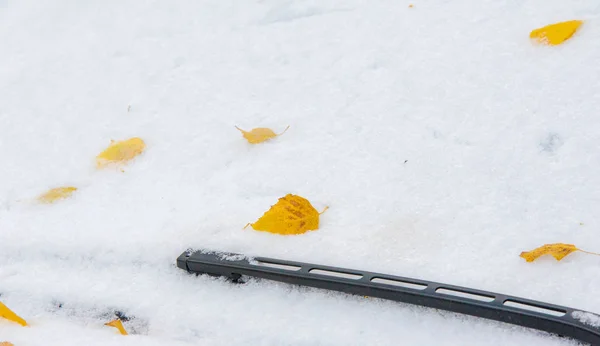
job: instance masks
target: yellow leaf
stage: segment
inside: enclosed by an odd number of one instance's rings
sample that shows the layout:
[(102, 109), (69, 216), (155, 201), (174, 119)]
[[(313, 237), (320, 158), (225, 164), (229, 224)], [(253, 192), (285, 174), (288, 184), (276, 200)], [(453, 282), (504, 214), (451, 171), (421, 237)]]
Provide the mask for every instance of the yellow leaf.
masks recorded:
[(555, 259), (559, 261), (565, 257), (573, 252), (577, 251), (598, 256), (600, 256), (600, 254), (583, 250), (578, 248), (574, 245), (570, 244), (557, 243), (553, 244), (546, 244), (533, 250), (526, 252), (522, 252), (519, 256), (523, 258), (528, 262), (532, 262), (538, 258), (544, 255), (552, 255)]
[(319, 217), (327, 208), (320, 213), (311, 205), (309, 201), (302, 197), (288, 193), (285, 197), (279, 198), (278, 202), (274, 205), (255, 223), (246, 225), (251, 225), (253, 229), (273, 233), (284, 235), (302, 234), (310, 230), (315, 230), (319, 228)]
[(96, 161), (99, 168), (115, 163), (124, 163), (134, 158), (145, 150), (145, 143), (141, 138), (135, 137), (127, 140), (119, 141), (118, 142), (112, 141), (109, 147), (97, 156)]
[(117, 319), (112, 321), (104, 324), (107, 326), (110, 326), (115, 328), (119, 331), (121, 335), (128, 335), (128, 334), (123, 325), (121, 320), (119, 319)]
[(0, 342), (0, 346), (13, 346), (15, 345), (9, 342), (5, 341), (4, 342)]
[(286, 127), (286, 129), (280, 134), (275, 134), (271, 129), (267, 128), (255, 128), (250, 131), (243, 130), (236, 126), (236, 128), (241, 132), (243, 136), (249, 143), (254, 144), (258, 144), (283, 134), (288, 130), (290, 126)]
[(0, 317), (2, 317), (9, 320), (17, 323), (23, 326), (27, 326), (27, 324), (25, 320), (20, 317), (2, 303), (0, 301)]
[(63, 199), (70, 197), (77, 188), (75, 187), (61, 187), (57, 188), (54, 188), (50, 190), (38, 197), (38, 201), (45, 203), (52, 203), (58, 200)]
[(530, 34), (530, 38), (535, 39), (539, 42), (552, 45), (558, 45), (569, 39), (578, 29), (583, 22), (579, 20), (573, 20), (569, 21), (563, 22), (548, 25), (538, 29), (533, 30)]
[(573, 252), (578, 251), (582, 251), (575, 246), (571, 244), (556, 243), (554, 244), (547, 244), (528, 252), (521, 252), (520, 257), (524, 258), (528, 262), (532, 262), (538, 258), (544, 255), (552, 255), (555, 259), (559, 261), (565, 257)]

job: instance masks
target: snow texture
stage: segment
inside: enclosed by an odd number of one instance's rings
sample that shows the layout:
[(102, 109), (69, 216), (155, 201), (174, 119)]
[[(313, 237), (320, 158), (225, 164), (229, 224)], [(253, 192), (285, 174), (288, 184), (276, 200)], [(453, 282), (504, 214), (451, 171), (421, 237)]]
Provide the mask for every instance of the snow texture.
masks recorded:
[(580, 321), (585, 324), (587, 324), (594, 327), (600, 328), (600, 316), (587, 312), (579, 311), (575, 311), (572, 313), (572, 317)]
[[(0, 0), (0, 299), (32, 324), (28, 329), (0, 320), (0, 339), (19, 345), (369, 345), (576, 345), (571, 341), (510, 325), (396, 303), (260, 281), (235, 286), (221, 279), (189, 275), (175, 267), (176, 257), (188, 248), (202, 248), (374, 271), (488, 290), (599, 312), (600, 258), (577, 251), (560, 262), (548, 257), (528, 264), (518, 254), (546, 243), (567, 242), (589, 251), (600, 251), (598, 207), (600, 203), (600, 5), (597, 0), (443, 1), (288, 0), (72, 1)], [(329, 205), (318, 231), (288, 237), (242, 229), (288, 192), (304, 196), (319, 210)], [(112, 140), (125, 139), (137, 135), (147, 142), (147, 151), (123, 170), (95, 170), (94, 159)], [(585, 21), (577, 35), (559, 47), (534, 45), (528, 38), (530, 30), (555, 22), (574, 19)], [(250, 146), (234, 128), (268, 127), (278, 132), (291, 125), (284, 135), (260, 145)], [(52, 205), (38, 205), (32, 200), (47, 189), (68, 185), (80, 187), (72, 198)], [(125, 338), (104, 325), (117, 311), (130, 318), (124, 325), (135, 334)]]

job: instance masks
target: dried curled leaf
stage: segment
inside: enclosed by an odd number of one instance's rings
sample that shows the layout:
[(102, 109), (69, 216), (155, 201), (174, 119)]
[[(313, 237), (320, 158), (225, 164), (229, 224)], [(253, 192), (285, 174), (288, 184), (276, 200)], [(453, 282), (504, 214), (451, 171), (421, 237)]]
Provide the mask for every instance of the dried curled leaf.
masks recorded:
[(123, 325), (121, 320), (119, 319), (117, 319), (112, 321), (104, 324), (106, 325), (104, 326), (108, 326), (116, 328), (120, 333), (122, 335), (128, 335), (128, 334)]
[(0, 303), (0, 317), (4, 318), (8, 320), (19, 324), (22, 326), (27, 326), (27, 325), (26, 321), (11, 310), (5, 305), (1, 302)]
[(57, 188), (54, 188), (39, 196), (38, 201), (42, 203), (53, 203), (56, 201), (70, 197), (77, 189), (76, 187), (61, 187)]
[(521, 253), (520, 257), (524, 258), (527, 262), (532, 262), (538, 258), (544, 255), (552, 255), (555, 259), (559, 261), (565, 257), (573, 252), (580, 251), (577, 247), (571, 244), (556, 243), (554, 244), (547, 244), (530, 251)]
[(563, 22), (548, 25), (538, 29), (533, 30), (530, 34), (530, 38), (535, 39), (541, 43), (552, 45), (558, 45), (562, 43), (572, 37), (575, 32), (576, 32), (583, 22), (580, 20), (573, 20), (569, 21)]
[(552, 255), (555, 259), (559, 261), (565, 257), (573, 252), (577, 251), (593, 255), (600, 256), (600, 254), (598, 253), (586, 251), (578, 248), (574, 245), (570, 244), (557, 243), (553, 244), (546, 244), (540, 247), (530, 251), (521, 253), (520, 257), (524, 258), (527, 262), (532, 262), (538, 258), (542, 256), (547, 254)]
[(143, 152), (146, 146), (144, 142), (141, 138), (135, 137), (127, 140), (119, 141), (118, 142), (112, 141), (111, 142), (110, 146), (97, 156), (96, 160), (98, 168), (107, 166), (108, 165), (116, 163), (124, 163), (131, 160)]
[(258, 144), (283, 134), (288, 130), (290, 126), (286, 127), (286, 128), (281, 134), (277, 134), (272, 130), (268, 128), (255, 128), (250, 131), (243, 130), (236, 126), (236, 128), (241, 132), (243, 136), (249, 143), (254, 144)]
[(263, 231), (284, 235), (302, 234), (310, 230), (315, 230), (319, 228), (319, 217), (327, 208), (320, 213), (311, 205), (309, 201), (302, 197), (288, 193), (285, 197), (279, 198), (278, 202), (274, 205), (259, 219), (255, 223), (249, 224), (254, 230)]
[(7, 341), (3, 341), (5, 342), (0, 342), (0, 346), (13, 346), (15, 345)]

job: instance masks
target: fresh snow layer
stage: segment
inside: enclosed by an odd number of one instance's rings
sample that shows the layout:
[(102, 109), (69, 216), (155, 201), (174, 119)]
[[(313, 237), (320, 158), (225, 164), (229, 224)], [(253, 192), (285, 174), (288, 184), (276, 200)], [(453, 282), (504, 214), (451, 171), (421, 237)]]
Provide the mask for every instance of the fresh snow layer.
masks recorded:
[(572, 314), (573, 317), (578, 320), (585, 324), (595, 327), (600, 327), (600, 316), (588, 312), (578, 311), (574, 311)]
[[(558, 263), (550, 257), (527, 264), (518, 254), (546, 243), (567, 242), (588, 251), (600, 251), (600, 121), (600, 5), (597, 0), (453, 1), (276, 0), (70, 1), (0, 0), (0, 299), (30, 322), (28, 329), (0, 320), (0, 339), (19, 345), (58, 345), (572, 345), (576, 343), (510, 325), (396, 303), (260, 281), (235, 286), (222, 280), (189, 275), (175, 267), (175, 258), (187, 248), (204, 248), (368, 270), (472, 287), (599, 312), (600, 258), (576, 251)], [(304, 196), (319, 210), (329, 205), (318, 231), (288, 237), (242, 229), (288, 192)], [(125, 139), (137, 135), (147, 142), (147, 151), (124, 169), (95, 170), (94, 159), (112, 140)], [(532, 29), (573, 18), (586, 21), (574, 37), (559, 47), (536, 46), (527, 38)], [(278, 132), (291, 125), (285, 135), (255, 147), (245, 142), (235, 127), (269, 127)], [(72, 185), (80, 188), (71, 199), (51, 205), (38, 205), (32, 201), (49, 188)], [(125, 338), (104, 324), (115, 309), (135, 318), (125, 324), (135, 334)]]

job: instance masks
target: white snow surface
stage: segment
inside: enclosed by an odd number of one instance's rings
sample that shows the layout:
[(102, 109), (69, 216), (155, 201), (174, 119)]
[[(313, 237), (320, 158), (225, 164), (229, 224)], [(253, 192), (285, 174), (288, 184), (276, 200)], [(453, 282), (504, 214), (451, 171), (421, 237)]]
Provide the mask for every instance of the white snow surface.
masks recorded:
[[(600, 25), (598, 0), (423, 1), (309, 0), (177, 0), (72, 1), (0, 0), (0, 300), (30, 322), (30, 328), (0, 320), (0, 341), (12, 341), (17, 346), (92, 345), (576, 345), (570, 341), (514, 326), (402, 304), (256, 280), (236, 286), (223, 280), (189, 275), (175, 266), (175, 258), (187, 248), (203, 248), (375, 271), (494, 291), (599, 312), (600, 257), (578, 252), (558, 262), (549, 256), (528, 264), (518, 254), (546, 243), (565, 242), (589, 251), (600, 251)], [(329, 205), (318, 231), (288, 237), (242, 229), (288, 192), (304, 196), (319, 210)], [(135, 136), (145, 139), (148, 150), (123, 169), (96, 170), (93, 160), (110, 142)], [(544, 25), (573, 18), (586, 21), (572, 39), (552, 48), (531, 43), (528, 32)], [(267, 127), (287, 133), (267, 143), (251, 146), (233, 126), (244, 128)], [(72, 198), (52, 205), (36, 205), (34, 198), (54, 186), (79, 186)], [(103, 325), (116, 309), (136, 318), (125, 325), (133, 334), (126, 337)]]
[(573, 317), (578, 320), (585, 324), (595, 327), (600, 327), (600, 316), (587, 312), (579, 311), (575, 311), (571, 313)]

